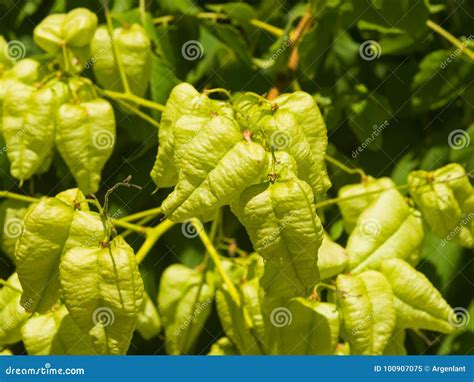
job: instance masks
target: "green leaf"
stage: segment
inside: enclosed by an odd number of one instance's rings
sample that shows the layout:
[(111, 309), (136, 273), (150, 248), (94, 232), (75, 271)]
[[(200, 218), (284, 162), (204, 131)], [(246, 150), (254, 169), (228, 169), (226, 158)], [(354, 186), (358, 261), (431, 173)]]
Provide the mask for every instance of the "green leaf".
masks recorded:
[(418, 207), (422, 212), (424, 217), (435, 234), (444, 239), (444, 246), (447, 241), (454, 240), (458, 242), (465, 247), (474, 248), (474, 190), (464, 169), (461, 165), (453, 163), (431, 172), (423, 171), (415, 171), (410, 174), (408, 180), (410, 192)]
[(165, 332), (166, 340), (165, 346), (168, 354), (174, 355), (181, 354), (187, 354), (191, 352), (199, 335), (200, 334), (211, 311), (212, 303), (214, 296), (214, 285), (210, 275), (197, 270), (192, 269), (180, 264), (176, 264), (167, 268), (163, 274), (160, 283), (158, 298), (158, 307), (160, 311)]
[(121, 236), (116, 236), (105, 248), (81, 247), (74, 247), (68, 250), (62, 258), (60, 267), (61, 289), (64, 302), (69, 311), (72, 318), (85, 334), (91, 337), (95, 351), (100, 354), (125, 354), (129, 346), (143, 302), (143, 284), (133, 250)]
[(420, 63), (418, 72), (413, 79), (412, 88), (413, 96), (411, 100), (412, 105), (415, 111), (423, 112), (429, 110), (434, 110), (444, 106), (463, 93), (473, 76), (474, 68), (471, 62), (461, 54), (456, 54), (452, 52), (444, 50), (437, 50), (426, 55)]
[(0, 346), (11, 344), (21, 341), (21, 329), (23, 325), (31, 315), (24, 310), (27, 305), (20, 304), (21, 294), (21, 286), (16, 272), (6, 281), (7, 284), (0, 289)]
[(440, 293), (423, 274), (417, 271), (403, 260), (394, 258), (384, 261), (381, 265), (381, 272), (385, 275), (391, 286), (395, 297), (394, 300), (397, 317), (397, 326), (401, 328), (422, 329), (434, 330), (444, 333), (451, 333), (455, 328), (455, 314), (452, 309), (443, 298)]
[(280, 298), (301, 296), (319, 281), (318, 260), (317, 253), (322, 241), (322, 228), (318, 217), (315, 213), (314, 200), (311, 187), (303, 181), (296, 179), (288, 179), (273, 184), (267, 183), (255, 185), (248, 188), (231, 206), (233, 211), (247, 230), (255, 250), (266, 260), (264, 276), (261, 281), (264, 288), (268, 294)]
[[(378, 268), (384, 259), (397, 257), (414, 263), (418, 261), (423, 238), (423, 226), (419, 212), (410, 208), (403, 196), (395, 188), (382, 193), (373, 203), (360, 214), (355, 227), (348, 239), (346, 250), (349, 256), (349, 266), (352, 273), (359, 273), (365, 270)], [(390, 213), (386, 214), (389, 207)]]
[[(328, 303), (311, 301), (301, 297), (290, 300), (288, 304), (288, 310), (291, 318), (288, 321), (288, 325), (270, 329), (274, 333), (271, 337), (277, 339), (278, 345), (278, 354), (285, 355), (324, 355), (331, 354), (335, 351), (339, 335), (339, 314), (336, 305)], [(274, 310), (274, 320), (276, 323), (275, 317), (278, 311)]]
[(162, 329), (162, 325), (160, 316), (157, 309), (148, 294), (145, 291), (143, 300), (144, 302), (141, 310), (138, 316), (138, 321), (137, 330), (144, 339), (149, 340), (156, 336), (160, 333)]
[[(59, 299), (59, 265), (63, 254), (71, 248), (79, 246), (91, 246), (98, 245), (104, 238), (104, 230), (100, 216), (96, 213), (74, 209), (74, 205), (78, 205), (86, 198), (76, 189), (68, 192), (59, 194), (54, 198), (44, 198), (29, 210), (24, 219), (24, 228), (23, 233), (17, 243), (16, 252), (17, 270), (24, 292), (22, 296), (22, 305), (27, 304), (27, 310), (31, 312), (38, 311), (42, 313), (47, 311)], [(69, 205), (71, 199), (75, 199), (74, 203)]]
[(81, 191), (87, 195), (97, 192), (100, 184), (102, 169), (112, 153), (115, 142), (115, 119), (112, 107), (106, 100), (98, 99), (75, 104), (66, 103), (60, 107), (57, 114), (56, 145), (63, 158), (69, 167)]
[(22, 329), (22, 338), (26, 349), (29, 355), (92, 355), (96, 354), (93, 344), (90, 338), (83, 333), (72, 318), (65, 306), (61, 305), (44, 314), (40, 315), (36, 314), (26, 322)]

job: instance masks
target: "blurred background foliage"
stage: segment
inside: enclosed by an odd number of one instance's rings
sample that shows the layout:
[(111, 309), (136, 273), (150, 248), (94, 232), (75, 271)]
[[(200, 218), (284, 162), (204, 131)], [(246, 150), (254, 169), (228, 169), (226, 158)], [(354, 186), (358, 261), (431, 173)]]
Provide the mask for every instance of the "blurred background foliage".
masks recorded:
[[(190, 82), (200, 89), (221, 87), (234, 91), (246, 90), (264, 94), (272, 89), (285, 92), (300, 88), (314, 95), (325, 117), (330, 142), (329, 153), (350, 167), (359, 167), (374, 177), (391, 176), (397, 184), (404, 184), (409, 171), (416, 169), (432, 170), (454, 160), (470, 171), (474, 171), (474, 63), (448, 41), (427, 26), (427, 20), (432, 20), (456, 37), (466, 47), (474, 48), (474, 2), (459, 0), (325, 0), (297, 1), (271, 0), (237, 2), (178, 0), (149, 0), (144, 2), (146, 14), (141, 13), (137, 0), (115, 0), (109, 4), (117, 21), (143, 23), (153, 43), (154, 55), (149, 99), (164, 104), (172, 87), (182, 81)], [(99, 200), (108, 188), (129, 175), (145, 189), (143, 193), (125, 189), (113, 195), (112, 209), (123, 215), (158, 206), (169, 189), (152, 194), (155, 188), (149, 176), (157, 150), (156, 128), (136, 117), (116, 111), (118, 135), (114, 153), (104, 171)], [(427, 232), (420, 269), (426, 274), (453, 307), (468, 307), (473, 319), (472, 280), (474, 269), (472, 253), (453, 243), (440, 247), (440, 239)], [(98, 1), (32, 0), (0, 0), (0, 33), (8, 40), (21, 40), (27, 48), (27, 56), (40, 56), (44, 53), (32, 41), (33, 28), (48, 14), (83, 6), (93, 10), (104, 23), (102, 4)], [(178, 261), (194, 267), (201, 262), (204, 251), (198, 239), (184, 239), (178, 225), (160, 241), (143, 265), (143, 274), (148, 291), (155, 297), (160, 275), (167, 266)], [(474, 318), (461, 332), (448, 336), (428, 332), (423, 334), (410, 332), (406, 345), (410, 354), (471, 354), (474, 341)], [(31, 194), (51, 195), (76, 185), (59, 155), (55, 155), (52, 169), (24, 184), (22, 189)], [(299, 64), (296, 70), (288, 65), (292, 49), (288, 47), (288, 37), (305, 15), (312, 20), (299, 39)], [(225, 236), (237, 239), (239, 247), (252, 251), (246, 233), (227, 209), (223, 218)], [(133, 354), (164, 354), (161, 337), (146, 341), (136, 334), (129, 352)], [(330, 207), (324, 211), (325, 225), (335, 240), (346, 242), (337, 207)], [(218, 336), (222, 330), (214, 310), (195, 352), (206, 355), (213, 336)], [(328, 197), (334, 197), (341, 185), (358, 182), (358, 178), (329, 166), (333, 186)], [(0, 155), (0, 181), (3, 190), (18, 191), (18, 185), (10, 178), (8, 161), (3, 151)], [(197, 60), (188, 60), (182, 53), (183, 44), (193, 39), (200, 42), (202, 50)], [(458, 129), (464, 130), (472, 143), (461, 148), (448, 145), (449, 134)], [(285, 31), (283, 36), (277, 37), (253, 24), (252, 19), (262, 20)], [(128, 241), (138, 249), (143, 240), (131, 234)], [(368, 60), (361, 51), (366, 41), (372, 41)], [(208, 12), (224, 13), (226, 18), (201, 17)], [(4, 266), (4, 257), (0, 276), (5, 278), (13, 269)], [(369, 140), (367, 147), (355, 156), (355, 149)], [(83, 74), (93, 78), (92, 71)]]

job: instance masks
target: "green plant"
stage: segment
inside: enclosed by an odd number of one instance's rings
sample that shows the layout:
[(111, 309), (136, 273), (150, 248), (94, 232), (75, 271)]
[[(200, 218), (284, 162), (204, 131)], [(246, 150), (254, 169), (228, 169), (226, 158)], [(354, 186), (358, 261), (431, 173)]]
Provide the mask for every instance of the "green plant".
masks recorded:
[[(253, 8), (244, 3), (209, 6), (214, 12), (193, 12), (193, 21), (180, 21), (181, 1), (176, 4), (169, 15), (153, 20), (143, 0), (137, 12), (106, 11), (103, 21), (85, 7), (49, 15), (34, 28), (33, 40), (46, 54), (15, 60), (8, 54), (11, 41), (0, 39), (4, 56), (0, 56), (0, 85), (1, 125), (10, 174), (31, 191), (0, 191), (6, 199), (0, 211), (3, 223), (2, 248), (13, 264), (0, 292), (0, 346), (12, 348), (21, 340), (28, 354), (126, 354), (136, 331), (146, 341), (156, 341), (162, 331), (167, 354), (191, 354), (205, 351), (214, 354), (406, 354), (406, 332), (422, 336), (421, 329), (456, 335), (466, 313), (452, 308), (428, 278), (417, 268), (432, 232), (446, 244), (474, 248), (474, 191), (464, 166), (455, 162), (428, 172), (409, 162), (402, 173), (376, 179), (328, 154), (328, 127), (336, 115), (323, 96), (308, 94), (294, 77), (296, 69), (312, 72), (310, 37), (329, 27), (332, 16), (343, 24), (348, 16), (362, 19), (367, 24), (383, 23), (375, 16), (349, 15), (341, 8), (315, 2), (295, 11), (300, 23), (293, 29), (291, 17), (285, 30), (250, 17)], [(239, 33), (250, 33), (247, 28), (268, 31), (280, 39), (289, 35), (288, 52), (274, 51), (270, 66), (284, 84), (264, 95), (244, 89), (205, 87), (201, 92), (188, 82), (199, 83), (199, 68), (185, 81), (176, 81), (164, 59), (167, 47), (160, 44), (161, 24), (202, 21), (209, 39), (222, 40), (242, 62), (262, 68), (270, 64), (251, 58)], [(130, 143), (139, 141), (140, 149), (132, 153), (149, 165), (149, 176), (143, 166), (133, 181), (146, 186), (152, 180), (157, 188), (153, 197), (120, 171), (118, 181), (106, 186), (102, 177), (117, 151), (124, 152)], [(183, 249), (194, 260), (168, 266), (157, 274), (145, 265), (154, 257), (166, 254), (155, 245), (160, 239), (179, 232), (172, 241), (177, 246), (183, 238), (202, 242)], [(351, 99), (345, 99), (353, 126), (385, 119), (385, 101)], [(78, 187), (49, 187), (40, 197), (34, 190), (36, 176), (55, 172), (57, 178), (70, 173)], [(211, 318), (217, 318), (225, 334), (210, 347), (198, 345)], [(144, 193), (150, 208), (128, 214), (129, 205), (115, 203), (125, 191), (131, 201)], [(151, 155), (138, 127), (158, 128), (158, 153)], [(400, 38), (417, 39), (419, 31), (409, 23), (400, 25)], [(240, 233), (240, 242), (250, 241), (247, 252), (225, 233), (229, 224)], [(334, 168), (361, 179), (341, 187)], [(450, 38), (446, 31), (428, 19), (427, 26)], [(342, 215), (334, 224), (333, 206), (337, 205)], [(467, 43), (459, 51), (472, 59)], [(359, 131), (362, 141), (378, 139)], [(422, 109), (425, 98), (420, 97), (413, 107)], [(312, 26), (318, 6), (324, 11)], [(215, 35), (209, 34), (210, 22), (214, 22)], [(189, 59), (191, 53), (181, 49), (182, 57)], [(430, 12), (418, 4), (421, 15)]]

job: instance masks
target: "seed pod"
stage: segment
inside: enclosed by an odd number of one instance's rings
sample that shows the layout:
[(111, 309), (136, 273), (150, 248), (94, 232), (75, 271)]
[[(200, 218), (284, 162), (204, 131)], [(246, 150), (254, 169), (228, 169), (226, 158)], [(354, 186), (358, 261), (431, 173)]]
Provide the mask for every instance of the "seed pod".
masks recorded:
[[(272, 313), (270, 320), (274, 319), (269, 325), (272, 335), (269, 337), (277, 339), (278, 345), (276, 354), (289, 355), (325, 355), (334, 353), (339, 337), (339, 315), (336, 305), (328, 303), (312, 301), (301, 297), (290, 300), (286, 311), (281, 308), (276, 308)], [(287, 313), (286, 321), (276, 322), (276, 315)]]
[(85, 335), (80, 329), (72, 318), (65, 306), (61, 305), (42, 315), (36, 314), (26, 322), (21, 331), (24, 344), (29, 355), (96, 355), (91, 338)]
[[(347, 243), (346, 250), (349, 256), (349, 267), (352, 273), (359, 273), (365, 270), (378, 268), (384, 259), (395, 257), (405, 259), (416, 264), (423, 238), (423, 229), (420, 214), (416, 211), (410, 208), (404, 198), (397, 190), (391, 189), (382, 193), (372, 204), (361, 213)], [(390, 214), (387, 213), (387, 208), (390, 208)]]
[(371, 321), (372, 328), (373, 332), (372, 337), (372, 345), (371, 354), (382, 355), (384, 350), (388, 343), (395, 329), (396, 321), (396, 317), (393, 294), (389, 283), (382, 273), (375, 271), (367, 271), (356, 276), (363, 281), (372, 307), (372, 311), (370, 316), (366, 318)]
[(146, 291), (144, 295), (142, 308), (138, 316), (137, 330), (140, 334), (145, 340), (149, 340), (156, 336), (161, 332), (162, 326), (161, 319), (157, 309)]
[(474, 248), (474, 190), (463, 167), (458, 164), (453, 163), (431, 172), (423, 171), (415, 171), (410, 173), (408, 180), (411, 195), (422, 212), (424, 217), (435, 234), (447, 241), (448, 240), (455, 240), (465, 247)]
[[(73, 247), (82, 246), (97, 246), (104, 238), (104, 231), (100, 216), (96, 213), (87, 211), (75, 210), (74, 206), (63, 201), (66, 197), (71, 198), (69, 194), (62, 193), (58, 198), (44, 198), (30, 209), (24, 219), (23, 233), (16, 244), (16, 258), (18, 275), (23, 288), (22, 303), (29, 312), (39, 311), (41, 313), (46, 312), (59, 298), (59, 265), (62, 254)], [(85, 199), (82, 194), (80, 200), (73, 204), (80, 206), (79, 202)]]
[[(232, 115), (232, 110), (223, 102), (213, 100), (204, 95), (199, 93), (192, 85), (185, 83), (181, 83), (174, 88), (171, 92), (161, 117), (160, 128), (158, 134), (159, 146), (156, 161), (151, 173), (151, 177), (159, 188), (174, 186), (178, 180), (178, 162), (184, 154), (184, 147), (197, 133), (202, 127), (206, 125), (213, 116), (222, 115)], [(175, 125), (179, 119), (179, 125)]]
[(125, 354), (129, 346), (143, 302), (143, 282), (135, 258), (133, 250), (121, 236), (117, 236), (104, 248), (98, 248), (74, 247), (66, 251), (61, 261), (60, 269), (61, 291), (64, 302), (71, 316), (81, 330), (91, 337), (96, 352), (100, 354)]
[(44, 50), (49, 53), (54, 54), (58, 53), (61, 47), (64, 42), (63, 37), (63, 24), (66, 18), (66, 14), (58, 13), (60, 14), (52, 14), (48, 16), (39, 23), (34, 30), (33, 35), (34, 40), (36, 44)]
[(21, 341), (21, 329), (23, 325), (29, 318), (30, 314), (25, 311), (24, 306), (20, 304), (21, 292), (21, 285), (18, 279), (18, 276), (15, 272), (6, 282), (7, 284), (0, 289), (0, 346), (12, 344)]
[(338, 203), (339, 208), (343, 217), (345, 228), (348, 233), (351, 233), (354, 228), (361, 213), (365, 210), (376, 200), (381, 196), (383, 190), (389, 189), (396, 186), (390, 178), (385, 178), (375, 179), (369, 176), (360, 183), (347, 185), (341, 188), (338, 193), (338, 198), (343, 198)]
[(95, 193), (99, 188), (102, 170), (106, 162), (112, 153), (115, 139), (115, 119), (113, 109), (108, 101), (100, 99), (74, 104), (67, 103), (62, 105), (57, 112), (56, 146), (70, 169), (79, 187), (84, 194)]
[[(151, 43), (144, 30), (140, 25), (136, 24), (129, 25), (131, 26), (114, 29), (113, 34), (113, 42), (115, 45), (131, 90), (135, 95), (142, 96), (145, 94), (149, 83), (151, 63)], [(91, 42), (91, 52), (94, 63), (93, 67), (96, 78), (99, 84), (106, 89), (117, 91), (123, 91), (123, 86), (119, 80), (120, 76), (117, 64), (115, 61), (111, 40), (106, 26), (100, 26), (96, 31)]]
[(5, 94), (3, 105), (3, 134), (8, 148), (7, 155), (11, 163), (11, 175), (22, 181), (29, 179), (38, 169), (53, 149), (55, 124), (54, 120), (57, 104), (54, 92), (49, 88), (36, 89), (17, 81), (16, 83), (9, 86)]
[(255, 250), (266, 260), (265, 271), (261, 282), (266, 294), (276, 296), (283, 299), (304, 295), (308, 289), (316, 284), (319, 280), (319, 274), (317, 264), (318, 259), (317, 254), (322, 241), (322, 228), (319, 219), (315, 213), (312, 190), (308, 184), (295, 178), (274, 183), (259, 184), (247, 188), (231, 206), (232, 210), (246, 228)]
[(223, 284), (216, 294), (217, 309), (222, 326), (226, 334), (235, 345), (241, 355), (253, 355), (264, 354), (269, 351), (268, 344), (268, 340), (266, 336), (261, 304), (261, 298), (259, 282), (257, 278), (242, 280), (238, 286), (240, 305), (239, 306), (228, 291), (227, 286)]
[(214, 295), (214, 288), (213, 281), (210, 274), (204, 274), (200, 271), (194, 270), (180, 264), (176, 264), (167, 268), (163, 274), (160, 283), (158, 298), (158, 306), (162, 316), (163, 325), (165, 329), (166, 342), (165, 344), (167, 353), (172, 355), (189, 353), (193, 348), (198, 337), (211, 311), (212, 302)]
[(407, 355), (407, 351), (404, 344), (405, 342), (405, 335), (406, 330), (397, 328), (393, 332), (392, 336), (386, 346), (383, 355), (394, 355), (398, 356), (403, 355)]
[(170, 219), (177, 222), (181, 222), (193, 217), (198, 217), (204, 221), (211, 219), (218, 208), (229, 203), (243, 191), (246, 186), (262, 176), (267, 167), (267, 156), (265, 150), (256, 143), (243, 141), (241, 134), (235, 122), (225, 117), (216, 116), (189, 142), (181, 160), (180, 177), (175, 189), (162, 204), (162, 211)]
[(222, 337), (213, 344), (208, 354), (210, 356), (231, 355), (239, 355), (239, 353), (234, 344), (226, 337)]
[(322, 243), (319, 249), (318, 254), (318, 266), (321, 280), (328, 279), (335, 276), (344, 271), (348, 263), (348, 257), (346, 252), (344, 248), (335, 242), (325, 233), (323, 237)]
[(4, 200), (0, 206), (0, 227), (2, 227), (0, 234), (2, 250), (14, 263), (15, 261), (15, 245), (22, 233), (23, 229), (23, 219), (28, 210), (28, 203), (14, 200)]
[(68, 45), (74, 47), (83, 47), (89, 44), (92, 39), (98, 24), (98, 20), (96, 14), (85, 8), (76, 8), (69, 12), (64, 19), (62, 26), (62, 36)]
[(381, 266), (381, 272), (385, 275), (391, 286), (394, 294), (394, 301), (397, 317), (397, 327), (404, 328), (434, 330), (444, 333), (450, 333), (454, 331), (455, 313), (449, 305), (443, 298), (440, 293), (422, 273), (418, 272), (407, 263), (402, 260), (394, 258), (384, 261)]

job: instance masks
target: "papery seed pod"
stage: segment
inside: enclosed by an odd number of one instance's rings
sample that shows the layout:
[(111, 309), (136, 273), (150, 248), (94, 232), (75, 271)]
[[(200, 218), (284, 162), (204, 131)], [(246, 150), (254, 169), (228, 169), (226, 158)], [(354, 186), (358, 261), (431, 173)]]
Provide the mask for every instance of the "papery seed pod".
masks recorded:
[(74, 47), (84, 47), (90, 43), (97, 27), (98, 21), (96, 14), (85, 8), (76, 8), (67, 13), (62, 25), (62, 36), (68, 45)]
[(133, 250), (121, 236), (117, 236), (103, 248), (80, 246), (73, 247), (66, 251), (61, 261), (60, 268), (61, 292), (63, 300), (74, 321), (81, 330), (91, 337), (95, 351), (99, 354), (125, 354), (129, 346), (143, 302), (144, 287)]

